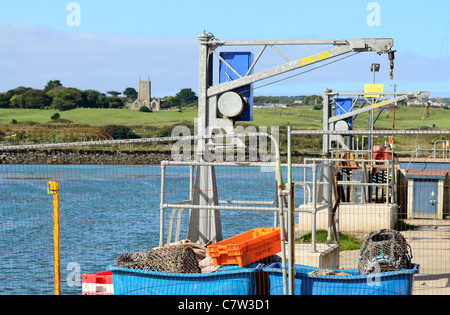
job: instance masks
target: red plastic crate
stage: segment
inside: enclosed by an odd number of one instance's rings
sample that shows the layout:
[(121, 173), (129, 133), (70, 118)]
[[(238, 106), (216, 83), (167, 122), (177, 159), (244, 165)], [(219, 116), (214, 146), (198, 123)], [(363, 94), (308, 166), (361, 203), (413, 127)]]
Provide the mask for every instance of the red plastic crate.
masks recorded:
[(105, 272), (82, 274), (82, 295), (114, 295), (114, 288), (113, 284), (112, 271), (103, 271)]
[(376, 160), (390, 160), (391, 158), (391, 150), (389, 146), (373, 146), (373, 158)]
[(213, 263), (217, 265), (230, 265), (237, 264), (242, 267), (262, 259), (281, 252), (280, 228), (262, 228), (260, 229), (254, 229), (235, 236), (212, 245), (208, 246), (208, 250), (209, 256), (213, 259)]

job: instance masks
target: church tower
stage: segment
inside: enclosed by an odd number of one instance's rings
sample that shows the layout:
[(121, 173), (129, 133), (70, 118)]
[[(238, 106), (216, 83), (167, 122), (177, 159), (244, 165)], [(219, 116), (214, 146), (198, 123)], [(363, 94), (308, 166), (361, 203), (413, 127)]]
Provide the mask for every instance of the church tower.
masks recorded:
[(139, 78), (139, 79), (138, 100), (141, 102), (142, 106), (146, 106), (149, 107), (151, 100), (151, 84), (149, 76), (147, 81), (143, 80), (142, 81), (140, 76)]
[(151, 95), (151, 84), (150, 77), (148, 77), (148, 80), (141, 80), (141, 78), (139, 75), (139, 84), (138, 95), (137, 99), (133, 102), (127, 104), (127, 107), (132, 110), (140, 110), (141, 107), (147, 107), (153, 111), (160, 111), (160, 98), (152, 100)]

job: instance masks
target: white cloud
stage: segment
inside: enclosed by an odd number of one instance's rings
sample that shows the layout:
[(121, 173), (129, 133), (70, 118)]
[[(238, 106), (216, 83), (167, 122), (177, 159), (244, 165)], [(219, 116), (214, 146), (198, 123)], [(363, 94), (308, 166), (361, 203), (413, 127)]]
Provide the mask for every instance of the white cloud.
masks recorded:
[(102, 92), (113, 90), (123, 91), (128, 86), (137, 87), (139, 74), (145, 78), (151, 75), (153, 96), (162, 96), (179, 91), (180, 88), (189, 87), (196, 89), (197, 85), (198, 46), (196, 38), (192, 39), (160, 37), (156, 36), (133, 36), (106, 34), (82, 33), (69, 33), (58, 31), (53, 31), (45, 28), (19, 25), (0, 25), (0, 68), (3, 75), (0, 78), (0, 90), (4, 91), (22, 85), (42, 89), (49, 80), (58, 79), (66, 86), (70, 86), (82, 89), (96, 89)]
[[(48, 81), (58, 79), (65, 85), (82, 89), (94, 89), (104, 92), (111, 90), (123, 91), (128, 86), (137, 88), (138, 76), (145, 78), (150, 75), (152, 82), (152, 96), (173, 95), (181, 89), (187, 87), (197, 90), (198, 82), (198, 38), (181, 38), (145, 35), (127, 35), (56, 31), (43, 27), (19, 25), (0, 24), (0, 93), (21, 85), (42, 89)], [(394, 76), (394, 81), (389, 81), (389, 64), (387, 55), (379, 56), (375, 53), (363, 53), (293, 78), (256, 90), (255, 95), (285, 95), (320, 94), (325, 87), (332, 87), (353, 92), (359, 87), (372, 82), (372, 75), (369, 69), (372, 63), (381, 63), (381, 70), (376, 75), (377, 83), (392, 84), (396, 82), (402, 82), (401, 90), (426, 90), (433, 86), (433, 90), (450, 94), (447, 87), (450, 79), (450, 56), (442, 56), (437, 69), (437, 58), (424, 57), (410, 52), (400, 52), (396, 53)], [(294, 60), (322, 51), (324, 47), (303, 47), (299, 49), (280, 47), (287, 56)], [(258, 71), (285, 62), (280, 56), (268, 48), (255, 69)], [(307, 70), (307, 68), (257, 83), (253, 86), (258, 86)], [(253, 51), (258, 54), (259, 48)]]

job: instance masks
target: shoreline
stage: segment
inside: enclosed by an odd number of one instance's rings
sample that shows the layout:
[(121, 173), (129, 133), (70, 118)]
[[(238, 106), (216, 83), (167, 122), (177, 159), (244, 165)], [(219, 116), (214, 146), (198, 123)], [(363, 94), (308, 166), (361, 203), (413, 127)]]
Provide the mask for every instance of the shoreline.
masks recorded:
[(91, 150), (80, 150), (56, 149), (54, 150), (11, 150), (0, 152), (0, 164), (7, 165), (19, 164), (30, 165), (83, 165), (87, 164), (100, 165), (138, 165), (159, 164), (164, 160), (170, 159), (170, 153), (157, 151), (113, 151)]
[[(114, 151), (92, 150), (78, 150), (63, 149), (43, 150), (39, 149), (29, 150), (19, 150), (0, 151), (0, 165), (15, 165), (19, 164), (28, 165), (84, 165), (88, 164), (97, 165), (160, 165), (162, 161), (173, 161), (170, 151), (158, 151), (126, 150)], [(292, 157), (293, 163), (300, 163), (305, 156)], [(281, 156), (281, 162), (285, 163), (287, 159), (285, 156)]]

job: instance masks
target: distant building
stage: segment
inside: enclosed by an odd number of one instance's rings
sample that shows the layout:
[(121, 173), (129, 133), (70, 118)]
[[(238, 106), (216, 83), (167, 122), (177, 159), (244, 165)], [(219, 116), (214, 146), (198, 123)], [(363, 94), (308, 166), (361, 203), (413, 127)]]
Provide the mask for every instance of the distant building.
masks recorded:
[(407, 104), (407, 106), (418, 105), (424, 105), (424, 102), (421, 100), (416, 99), (412, 101), (408, 101)]
[(267, 103), (263, 104), (254, 104), (254, 108), (278, 108), (278, 107), (282, 108), (286, 108), (287, 106), (287, 104), (271, 103)]
[(160, 111), (161, 98), (157, 98), (151, 99), (151, 82), (149, 76), (147, 81), (145, 80), (141, 80), (141, 77), (139, 77), (139, 84), (138, 97), (134, 102), (126, 104), (128, 109), (138, 111), (143, 107), (147, 107), (153, 111)]
[[(439, 100), (429, 100), (431, 101), (427, 103), (431, 106), (440, 107), (442, 107), (446, 105), (446, 104), (443, 100), (437, 99)], [(425, 102), (421, 100), (416, 100), (418, 99), (412, 101), (408, 101), (407, 103), (407, 106), (416, 105), (425, 105)]]

